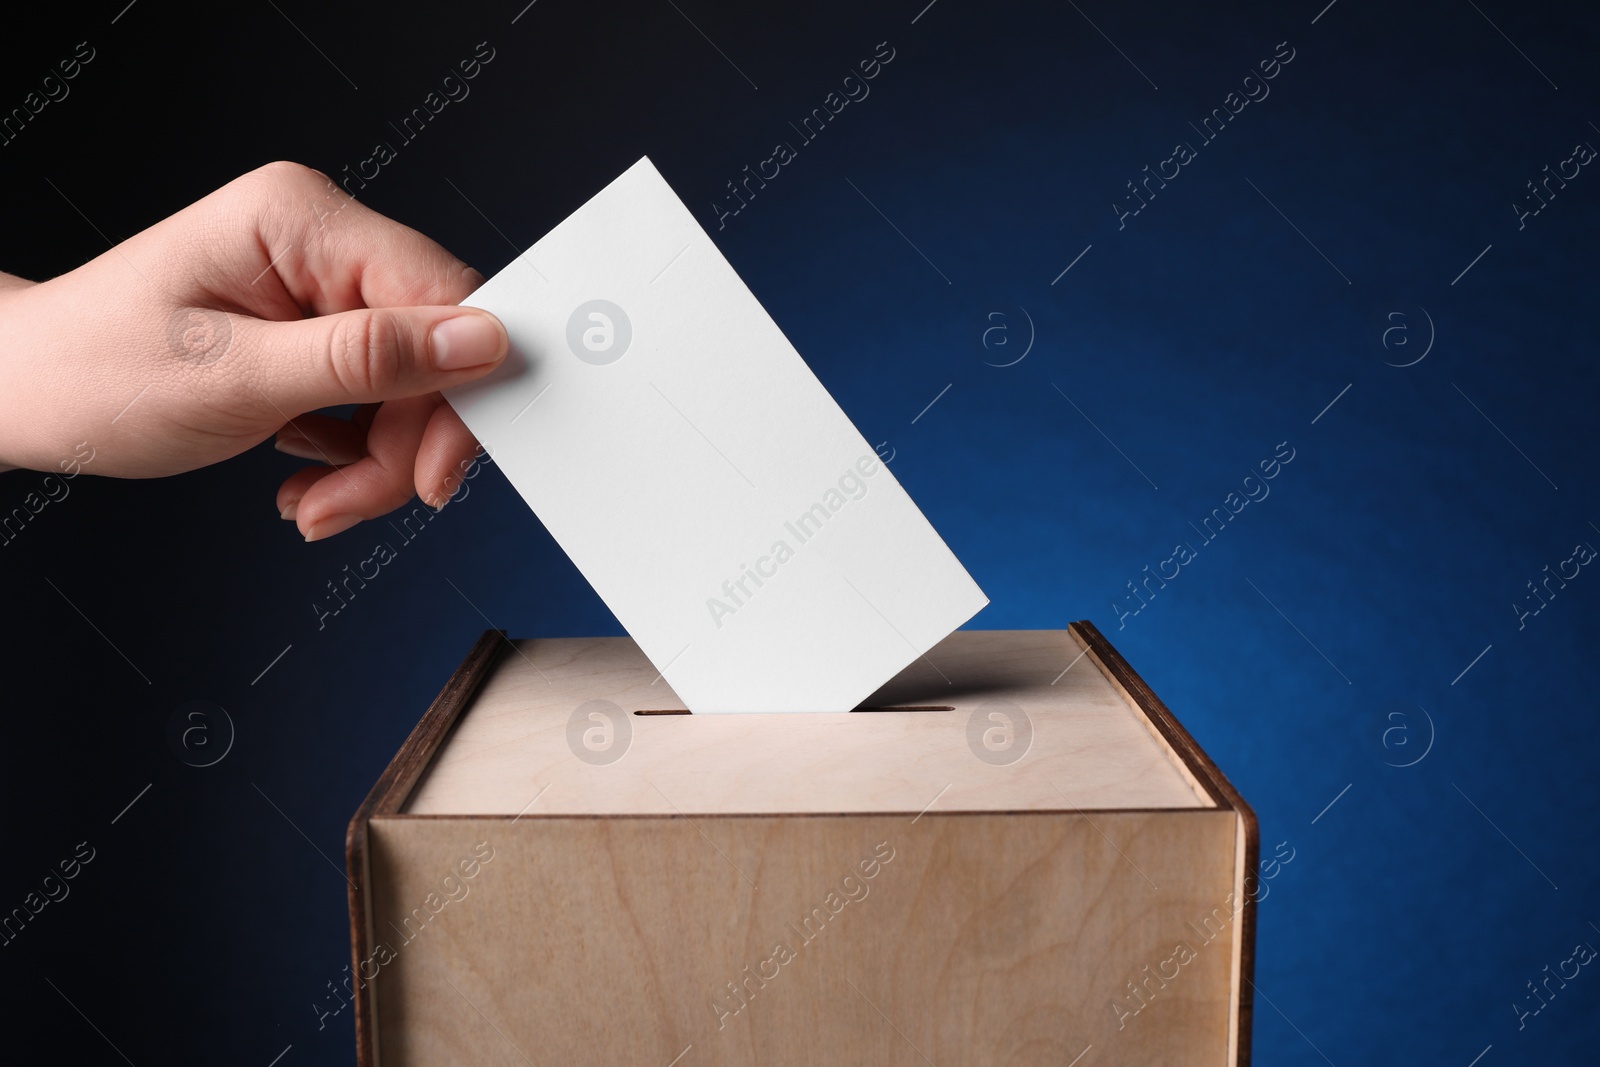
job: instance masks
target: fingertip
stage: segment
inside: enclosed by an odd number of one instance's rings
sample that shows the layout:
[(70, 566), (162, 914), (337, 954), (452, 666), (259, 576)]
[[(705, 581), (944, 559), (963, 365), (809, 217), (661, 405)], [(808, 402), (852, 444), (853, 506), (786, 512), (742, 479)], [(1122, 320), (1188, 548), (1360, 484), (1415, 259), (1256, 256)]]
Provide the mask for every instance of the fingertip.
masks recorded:
[(281, 518), (285, 520), (295, 520), (298, 514), (300, 503), (307, 493), (322, 477), (331, 472), (333, 468), (323, 467), (307, 467), (297, 471), (283, 482), (276, 493), (275, 504)]
[(491, 313), (478, 309), (461, 309), (461, 311), (435, 324), (429, 334), (429, 349), (434, 367), (441, 371), (458, 371), (498, 364), (509, 352), (509, 337), (503, 324)]
[(418, 445), (430, 414), (441, 401), (436, 394), (385, 403), (376, 414), (367, 437), (368, 455), (347, 467), (323, 468), (317, 484), (308, 488), (296, 512), (297, 525), (307, 541), (322, 540), (341, 533), (365, 519), (377, 519), (405, 503), (412, 495), (412, 475)]
[(352, 528), (363, 520), (361, 516), (350, 514), (336, 514), (319, 519), (304, 530), (304, 536), (307, 543), (328, 538)]
[(472, 467), (478, 456), (479, 444), (448, 402), (441, 402), (431, 415), (418, 448), (413, 475), (419, 497), (436, 510), (440, 510), (460, 491), (465, 479), (472, 476)]

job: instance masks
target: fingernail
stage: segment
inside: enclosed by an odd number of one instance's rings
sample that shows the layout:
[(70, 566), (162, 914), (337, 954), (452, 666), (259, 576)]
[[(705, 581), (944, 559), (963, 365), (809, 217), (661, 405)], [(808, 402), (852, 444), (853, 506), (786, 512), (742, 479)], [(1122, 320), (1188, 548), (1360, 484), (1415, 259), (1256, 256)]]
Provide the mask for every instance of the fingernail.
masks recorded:
[(449, 318), (437, 324), (430, 334), (430, 345), (435, 367), (440, 370), (456, 370), (479, 366), (497, 361), (503, 353), (505, 336), (497, 321), (487, 314), (474, 313)]
[(331, 516), (318, 521), (312, 525), (305, 538), (308, 543), (330, 537), (347, 530), (363, 520), (360, 516), (344, 514)]
[(298, 499), (289, 502), (280, 512), (280, 518), (284, 520), (293, 520), (296, 518), (298, 506)]
[(290, 456), (310, 460), (323, 460), (323, 455), (307, 438), (295, 433), (285, 432), (279, 434), (274, 443), (275, 449)]

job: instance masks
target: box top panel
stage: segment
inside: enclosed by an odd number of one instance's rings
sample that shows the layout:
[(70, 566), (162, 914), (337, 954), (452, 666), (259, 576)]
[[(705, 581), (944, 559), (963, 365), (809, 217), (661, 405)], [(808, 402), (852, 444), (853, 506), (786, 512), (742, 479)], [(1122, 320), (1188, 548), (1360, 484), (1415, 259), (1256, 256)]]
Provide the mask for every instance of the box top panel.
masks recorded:
[(532, 639), (513, 642), (447, 736), (401, 812), (408, 815), (689, 815), (1166, 809), (1216, 807), (1153, 725), (1073, 634), (1061, 631), (957, 631), (880, 689), (863, 708), (937, 708), (950, 710), (859, 710), (855, 712), (727, 715), (637, 714), (684, 708), (658, 672), (629, 638)]

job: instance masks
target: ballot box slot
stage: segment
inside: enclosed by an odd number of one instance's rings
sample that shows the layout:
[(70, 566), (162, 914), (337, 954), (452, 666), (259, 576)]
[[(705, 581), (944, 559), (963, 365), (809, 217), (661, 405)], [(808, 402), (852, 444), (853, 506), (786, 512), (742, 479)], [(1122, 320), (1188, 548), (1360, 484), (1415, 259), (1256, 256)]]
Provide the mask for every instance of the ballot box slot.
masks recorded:
[[(926, 705), (924, 706), (872, 706), (853, 709), (853, 713), (919, 712), (947, 712), (956, 710), (953, 706), (943, 705)], [(641, 716), (680, 715), (691, 715), (688, 709), (637, 709), (633, 714)]]

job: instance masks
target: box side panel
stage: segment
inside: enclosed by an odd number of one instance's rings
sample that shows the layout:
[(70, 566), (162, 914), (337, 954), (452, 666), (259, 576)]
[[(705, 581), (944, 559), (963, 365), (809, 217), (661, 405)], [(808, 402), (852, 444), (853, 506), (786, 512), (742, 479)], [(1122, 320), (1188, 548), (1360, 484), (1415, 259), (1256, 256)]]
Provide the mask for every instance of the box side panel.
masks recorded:
[(1229, 811), (878, 816), (456, 819), (384, 817), (372, 822), (373, 910), (384, 951), (363, 973), (379, 991), (377, 1024), (384, 1067), (443, 1063), (604, 1062), (670, 1063), (690, 1048), (694, 1064), (759, 1065), (973, 1063), (1062, 1067), (1092, 1045), (1101, 1062), (1224, 1065), (1228, 1060), (1236, 922), (1235, 816)]

